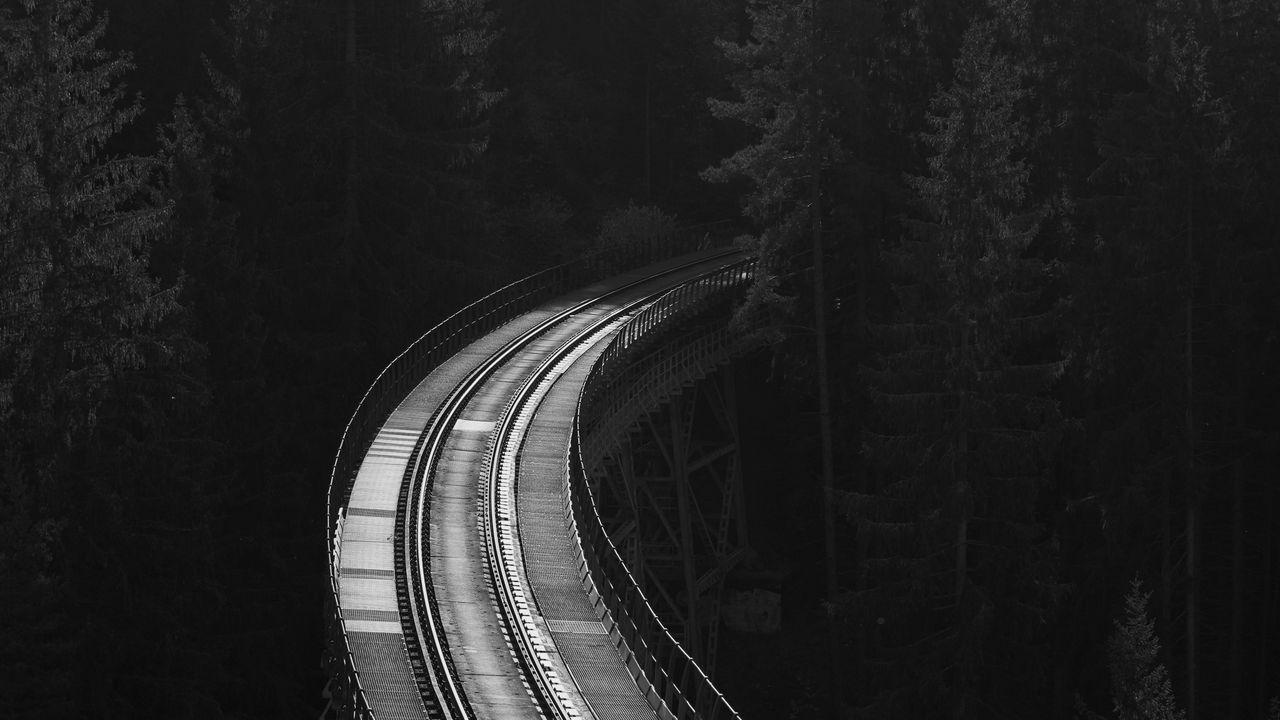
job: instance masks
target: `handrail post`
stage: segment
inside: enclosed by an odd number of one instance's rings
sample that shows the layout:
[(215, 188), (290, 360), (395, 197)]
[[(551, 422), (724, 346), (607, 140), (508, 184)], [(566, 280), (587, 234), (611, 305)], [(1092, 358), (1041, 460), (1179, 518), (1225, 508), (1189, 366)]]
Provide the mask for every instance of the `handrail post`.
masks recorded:
[[(644, 340), (655, 327), (674, 321), (684, 312), (699, 312), (715, 295), (742, 285), (751, 275), (754, 260), (743, 260), (675, 288), (629, 320), (599, 356), (581, 390), (574, 425), (573, 451), (579, 454), (573, 465), (583, 477), (574, 479), (574, 491), (584, 495), (576, 501), (585, 509), (581, 516), (589, 523), (589, 532), (579, 532), (584, 544), (599, 543), (589, 555), (602, 559), (588, 570), (600, 574), (609, 581), (596, 580), (597, 589), (609, 588), (614, 597), (605, 601), (617, 620), (625, 617), (626, 625), (619, 631), (634, 652), (635, 666), (651, 687), (651, 697), (659, 698), (673, 717), (715, 717), (731, 720), (738, 717), (706, 675), (670, 635), (630, 575), (604, 529), (586, 479), (586, 453), (593, 450), (594, 434), (601, 425), (588, 425), (583, 413), (588, 404), (597, 418), (617, 411), (619, 401), (633, 402), (636, 394), (626, 383), (640, 378), (629, 349), (652, 346)], [(724, 352), (725, 343), (718, 333), (713, 341), (703, 337), (693, 340), (689, 350), (696, 353)], [(683, 365), (675, 366), (673, 357), (661, 356), (656, 375), (688, 375)], [(683, 237), (668, 235), (669, 246), (675, 248)]]

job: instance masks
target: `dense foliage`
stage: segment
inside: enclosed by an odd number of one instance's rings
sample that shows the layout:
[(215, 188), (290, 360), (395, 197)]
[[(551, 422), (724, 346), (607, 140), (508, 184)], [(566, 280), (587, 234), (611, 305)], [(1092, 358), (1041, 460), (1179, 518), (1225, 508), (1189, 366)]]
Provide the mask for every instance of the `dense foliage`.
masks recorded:
[[(1262, 45), (1280, 40), (1275, 3), (1066, 3), (1017, 1), (838, 3), (749, 2), (747, 35), (720, 44), (732, 66), (732, 92), (712, 100), (712, 113), (750, 128), (746, 144), (704, 173), (708, 180), (745, 180), (743, 206), (769, 270), (753, 297), (782, 309), (779, 358), (792, 383), (821, 394), (823, 372), (811, 334), (828, 324), (836, 463), (834, 497), (845, 518), (827, 558), (825, 599), (795, 603), (795, 626), (842, 637), (837, 651), (777, 643), (776, 651), (807, 663), (816, 677), (838, 663), (843, 681), (809, 690), (808, 704), (853, 717), (1071, 716), (1073, 692), (1104, 698), (1108, 679), (1098, 672), (1106, 618), (1134, 569), (1157, 579), (1156, 619), (1169, 643), (1162, 659), (1189, 715), (1261, 716), (1275, 692), (1275, 488), (1268, 478), (1277, 429), (1265, 410), (1276, 397), (1276, 360), (1274, 203), (1262, 200), (1280, 189), (1269, 126), (1277, 120), (1275, 101), (1257, 89), (1262, 76), (1274, 81), (1274, 53)], [(813, 532), (787, 557), (817, 586)], [(819, 474), (820, 443), (807, 441), (790, 464)], [(820, 519), (816, 480), (790, 492), (808, 499), (810, 523)], [(818, 234), (828, 273), (805, 251), (810, 233)]]
[[(1280, 140), (1280, 9), (1275, 0), (620, 0), (578, 1), (0, 0), (0, 667), (14, 716), (313, 717), (322, 710), (323, 497), (329, 464), (347, 414), (376, 370), (420, 332), (482, 289), (584, 251), (679, 223), (733, 218), (765, 263), (751, 302), (769, 307), (776, 340), (750, 391), (765, 459), (750, 484), (761, 562), (785, 567), (783, 633), (755, 643), (730, 635), (721, 682), (745, 716), (932, 717), (1147, 717), (1266, 717), (1280, 695), (1280, 533), (1276, 532), (1280, 386)], [(826, 420), (833, 476), (824, 492), (817, 416)], [(745, 667), (772, 668), (786, 683), (732, 674)], [(832, 507), (832, 543), (817, 537)]]

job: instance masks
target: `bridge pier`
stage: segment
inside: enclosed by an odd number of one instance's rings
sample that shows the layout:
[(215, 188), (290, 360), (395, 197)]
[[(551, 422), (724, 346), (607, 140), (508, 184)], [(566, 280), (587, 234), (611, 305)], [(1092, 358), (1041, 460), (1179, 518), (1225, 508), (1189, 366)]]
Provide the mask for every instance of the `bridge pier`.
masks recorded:
[(745, 500), (742, 487), (735, 385), (732, 371), (719, 372), (687, 386), (613, 442), (592, 472), (593, 485), (610, 535), (646, 595), (680, 642), (710, 675), (714, 675), (725, 577), (749, 554)]

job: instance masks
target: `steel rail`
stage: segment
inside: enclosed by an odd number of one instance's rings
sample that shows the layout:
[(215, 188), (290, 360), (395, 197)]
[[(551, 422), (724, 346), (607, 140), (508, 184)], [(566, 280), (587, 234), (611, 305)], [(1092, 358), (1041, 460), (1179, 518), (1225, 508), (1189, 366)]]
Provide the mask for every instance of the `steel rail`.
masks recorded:
[[(558, 690), (559, 674), (545, 665), (538, 656), (547, 651), (530, 614), (520, 610), (527, 602), (518, 571), (511, 566), (516, 564), (518, 551), (509, 518), (514, 513), (514, 484), (518, 452), (529, 424), (536, 395), (539, 403), (553, 380), (549, 377), (579, 350), (584, 351), (596, 343), (599, 336), (615, 331), (621, 318), (631, 315), (640, 307), (650, 308), (670, 290), (650, 294), (610, 313), (580, 331), (546, 356), (509, 399), (496, 424), (485, 459), (487, 466), (482, 474), (484, 489), (486, 552), (490, 578), (496, 589), (504, 624), (531, 681), (530, 686), (538, 688), (540, 705), (555, 718), (576, 718), (578, 713), (564, 693)], [(703, 279), (720, 271), (719, 267), (687, 281), (680, 286), (699, 283)], [(577, 683), (570, 671), (570, 681)]]
[[(671, 317), (673, 311), (696, 292), (684, 285), (670, 292), (671, 303), (660, 299), (630, 321), (597, 359), (579, 393), (571, 430), (571, 443), (566, 460), (566, 495), (584, 554), (579, 572), (582, 581), (593, 587), (593, 596), (598, 597), (611, 634), (628, 647), (628, 667), (662, 720), (682, 720), (695, 717), (710, 720), (738, 720), (738, 714), (686, 649), (676, 640), (655, 611), (609, 535), (590, 485), (585, 455), (583, 425), (589, 404), (598, 397), (609, 377), (627, 364), (626, 355), (631, 347), (640, 345), (650, 330)], [(722, 268), (718, 281), (723, 289), (742, 284), (754, 270), (753, 258)]]
[[(559, 673), (547, 668), (539, 656), (547, 651), (530, 614), (521, 610), (529, 604), (516, 566), (519, 552), (511, 526), (511, 517), (515, 511), (513, 493), (518, 451), (528, 426), (526, 410), (531, 400), (543, 388), (548, 376), (580, 347), (590, 347), (595, 336), (612, 331), (621, 318), (654, 301), (655, 293), (627, 305), (579, 332), (546, 357), (511, 397), (501, 414), (484, 457), (485, 468), (482, 474), (486, 560), (490, 581), (496, 591), (502, 621), (532, 689), (537, 687), (536, 698), (547, 716), (558, 718), (576, 718), (580, 714), (559, 688)], [(517, 435), (516, 427), (522, 420), (524, 426)]]
[(730, 223), (716, 222), (659, 233), (625, 246), (602, 249), (514, 281), (465, 306), (428, 330), (385, 366), (363, 394), (343, 430), (328, 480), (326, 530), (329, 559), (329, 585), (325, 601), (327, 666), (330, 679), (326, 694), (340, 716), (371, 720), (375, 717), (354, 659), (340, 600), (340, 540), (349, 496), (364, 454), (389, 414), (415, 384), (461, 348), (553, 296), (589, 282), (649, 263), (671, 258), (683, 252), (722, 247), (729, 237), (722, 232)]
[[(539, 656), (546, 652), (544, 639), (527, 609), (528, 603), (518, 570), (513, 567), (519, 558), (510, 518), (515, 513), (514, 490), (519, 451), (537, 406), (570, 362), (597, 343), (599, 336), (616, 332), (608, 348), (634, 344), (647, 331), (677, 315), (684, 304), (696, 304), (722, 291), (749, 281), (754, 257), (710, 269), (668, 290), (650, 294), (608, 314), (580, 330), (547, 355), (511, 396), (500, 415), (484, 457), (487, 466), (482, 473), (487, 565), (510, 641), (520, 657), (531, 688), (539, 688), (539, 705), (555, 718), (576, 718), (580, 714), (560, 688), (559, 673), (542, 662)], [(599, 366), (601, 358), (597, 358), (592, 374)], [(577, 685), (571, 669), (568, 678)], [(622, 317), (629, 316), (618, 328)]]
[[(412, 486), (408, 491), (413, 505), (403, 537), (397, 538), (400, 543), (411, 543), (407, 576), (416, 642), (428, 651), (432, 674), (428, 680), (451, 716), (463, 720), (474, 717), (451, 662), (429, 575), (429, 558), (425, 557), (427, 518), (432, 477), (450, 430), (467, 403), (498, 368), (536, 338), (577, 313), (609, 297), (614, 296), (661, 277), (685, 270), (695, 265), (733, 256), (741, 251), (729, 249), (671, 267), (580, 302), (535, 325), (507, 343), (487, 358), (452, 389), (433, 415), (421, 436), (409, 465), (413, 470)], [(612, 315), (619, 315), (662, 295), (660, 290)]]

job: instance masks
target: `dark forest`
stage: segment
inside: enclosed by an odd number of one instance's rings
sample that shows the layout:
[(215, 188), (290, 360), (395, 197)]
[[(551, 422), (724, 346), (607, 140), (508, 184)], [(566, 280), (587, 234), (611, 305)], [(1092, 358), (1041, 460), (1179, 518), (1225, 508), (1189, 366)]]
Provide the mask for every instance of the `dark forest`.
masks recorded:
[[(321, 714), (326, 487), (342, 427), (377, 371), (424, 330), (488, 290), (596, 248), (670, 227), (720, 222), (761, 260), (746, 304), (768, 316), (770, 345), (737, 365), (756, 571), (778, 578), (783, 622), (774, 634), (728, 634), (716, 681), (745, 718), (1280, 718), (1280, 323), (1280, 4), (1275, 0), (554, 0), (0, 0), (0, 668), (0, 717), (312, 718)], [(826, 416), (833, 442), (825, 480), (819, 425)]]

